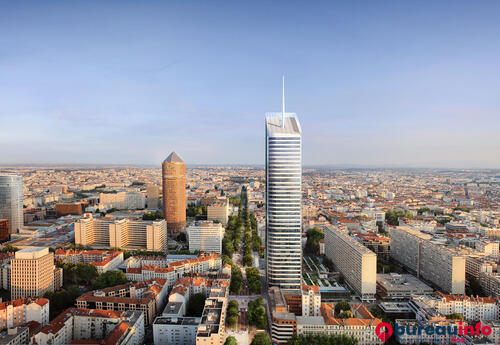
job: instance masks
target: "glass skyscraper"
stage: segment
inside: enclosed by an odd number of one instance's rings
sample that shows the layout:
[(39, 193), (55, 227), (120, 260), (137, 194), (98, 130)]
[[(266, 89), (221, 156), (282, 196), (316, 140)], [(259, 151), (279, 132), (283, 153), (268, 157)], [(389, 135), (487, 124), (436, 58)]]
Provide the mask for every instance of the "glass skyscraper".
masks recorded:
[(21, 176), (13, 175), (0, 175), (0, 219), (7, 219), (9, 223), (9, 234), (17, 233), (23, 228), (23, 184)]
[(300, 288), (301, 284), (302, 250), (301, 245), (302, 197), (301, 182), (302, 178), (301, 151), (301, 128), (297, 116), (292, 113), (285, 113), (283, 108), (283, 113), (266, 113), (266, 245), (267, 275), (268, 285), (294, 289)]

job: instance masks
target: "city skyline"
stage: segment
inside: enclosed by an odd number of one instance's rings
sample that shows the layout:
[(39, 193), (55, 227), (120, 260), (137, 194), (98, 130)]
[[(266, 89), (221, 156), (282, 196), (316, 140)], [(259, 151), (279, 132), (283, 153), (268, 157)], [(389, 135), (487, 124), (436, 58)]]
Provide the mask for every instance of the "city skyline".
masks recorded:
[(0, 232), (0, 344), (54, 345), (80, 344), (133, 345), (267, 345), (500, 344), (500, 98), (497, 91), (500, 78), (499, 1), (438, 0), (431, 2), (264, 1), (238, 2), (109, 0), (105, 2), (52, 0), (0, 3)]
[(0, 15), (3, 49), (0, 55), (0, 71), (5, 82), (0, 87), (0, 146), (10, 148), (2, 153), (0, 165), (25, 163), (158, 165), (167, 153), (177, 149), (188, 164), (263, 164), (264, 140), (261, 130), (261, 114), (268, 110), (279, 110), (280, 76), (286, 74), (290, 107), (302, 114), (304, 165), (454, 168), (500, 168), (498, 130), (500, 105), (495, 90), (500, 71), (497, 63), (500, 47), (491, 44), (500, 31), (495, 15), (500, 4), (488, 1), (479, 6), (465, 2), (422, 4), (387, 2), (381, 5), (365, 4), (366, 8), (351, 4), (235, 4), (220, 6), (204, 4), (92, 4), (77, 2), (65, 7), (55, 3), (4, 4)]

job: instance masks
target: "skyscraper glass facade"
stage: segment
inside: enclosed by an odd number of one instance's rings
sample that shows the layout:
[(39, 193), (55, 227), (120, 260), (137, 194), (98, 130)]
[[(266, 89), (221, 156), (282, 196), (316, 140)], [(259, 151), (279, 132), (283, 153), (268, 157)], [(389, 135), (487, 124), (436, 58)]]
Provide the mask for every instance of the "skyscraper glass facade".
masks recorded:
[(23, 184), (21, 176), (13, 175), (0, 175), (0, 219), (7, 219), (9, 223), (9, 234), (17, 233), (23, 228)]
[(301, 153), (301, 129), (298, 119), (295, 114), (270, 113), (266, 115), (266, 241), (267, 277), (269, 285), (284, 288), (301, 288), (301, 266), (302, 260), (301, 237), (301, 221), (302, 217), (301, 200), (302, 195), (301, 186), (302, 176)]

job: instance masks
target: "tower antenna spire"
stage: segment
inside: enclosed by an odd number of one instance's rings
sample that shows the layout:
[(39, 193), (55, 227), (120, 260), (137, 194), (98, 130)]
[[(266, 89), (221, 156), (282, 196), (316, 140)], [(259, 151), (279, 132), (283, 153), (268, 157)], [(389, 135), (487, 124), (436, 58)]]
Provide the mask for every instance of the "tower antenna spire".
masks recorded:
[(285, 126), (285, 90), (285, 77), (283, 74), (282, 81), (282, 124), (282, 128), (286, 127)]

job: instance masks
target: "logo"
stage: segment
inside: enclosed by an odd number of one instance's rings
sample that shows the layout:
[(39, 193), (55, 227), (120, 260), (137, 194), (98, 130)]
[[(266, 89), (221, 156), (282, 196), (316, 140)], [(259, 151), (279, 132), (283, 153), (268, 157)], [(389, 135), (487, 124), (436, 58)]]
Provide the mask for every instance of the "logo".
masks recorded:
[(383, 322), (378, 324), (375, 330), (376, 335), (377, 335), (382, 342), (385, 342), (392, 336), (393, 332), (393, 327), (388, 323)]
[(451, 342), (464, 342), (465, 338), (456, 336), (467, 336), (465, 335), (477, 336), (482, 335), (487, 336), (492, 333), (492, 328), (486, 325), (484, 326), (479, 322), (475, 324), (475, 326), (463, 324), (459, 321), (458, 326), (435, 326), (431, 325), (425, 326), (416, 325), (410, 326), (403, 326), (395, 323), (393, 327), (390, 323), (382, 322), (376, 326), (375, 333), (382, 342), (386, 342), (393, 334), (401, 336), (405, 334), (409, 336), (415, 335), (421, 335), (424, 333), (427, 335), (447, 335), (451, 336)]

